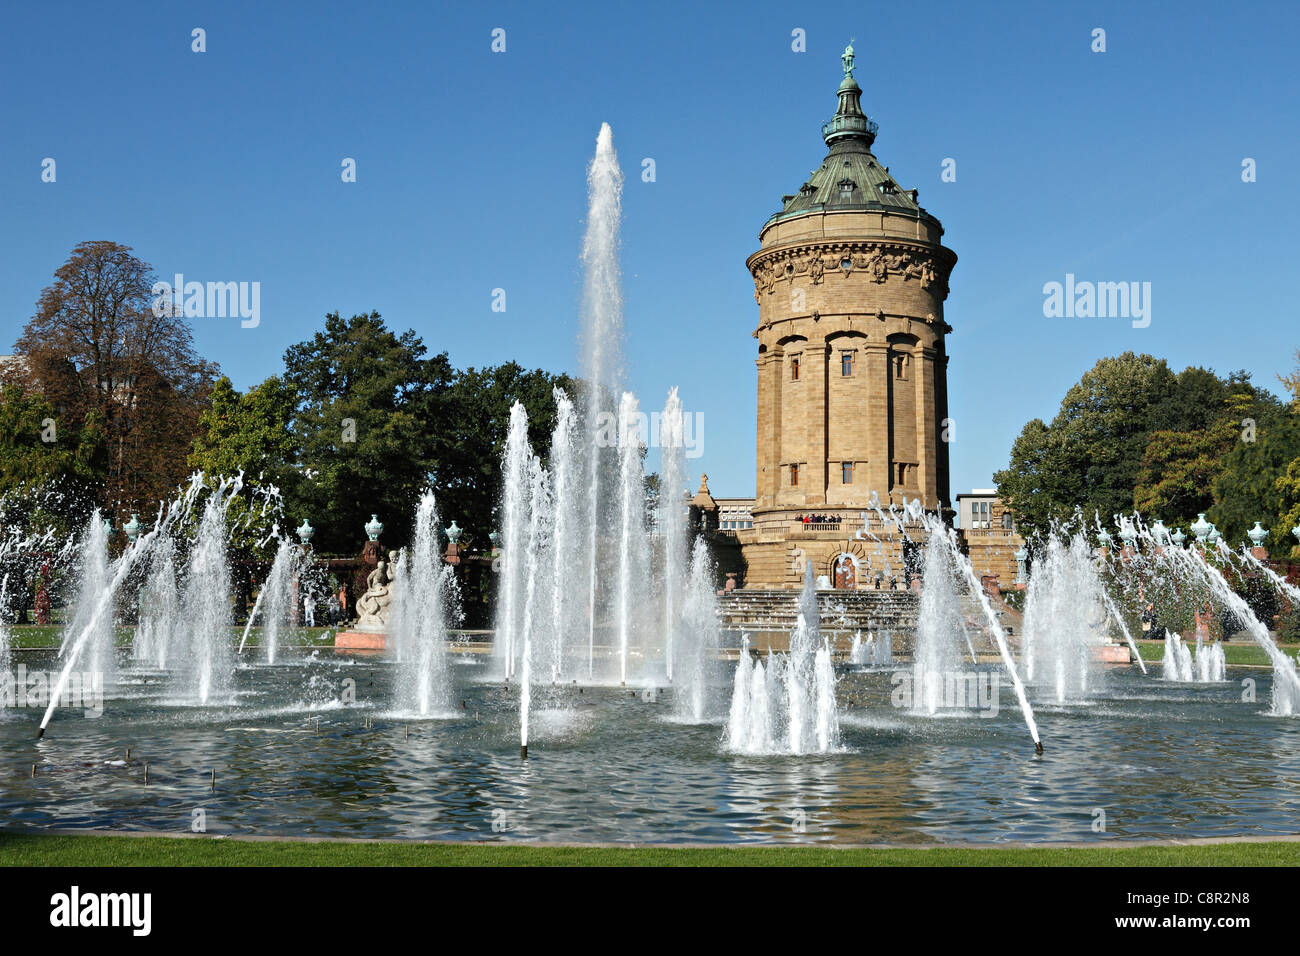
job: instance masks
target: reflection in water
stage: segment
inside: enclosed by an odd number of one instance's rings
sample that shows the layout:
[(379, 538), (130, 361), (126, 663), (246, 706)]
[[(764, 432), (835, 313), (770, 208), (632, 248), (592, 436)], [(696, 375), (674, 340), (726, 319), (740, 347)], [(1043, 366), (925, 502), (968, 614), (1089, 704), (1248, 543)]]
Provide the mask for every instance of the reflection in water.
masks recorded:
[[(1004, 686), (997, 716), (925, 717), (890, 705), (890, 673), (841, 674), (843, 752), (798, 756), (724, 753), (720, 724), (685, 724), (676, 719), (672, 692), (547, 685), (537, 689), (531, 759), (519, 760), (517, 699), (504, 684), (474, 680), (479, 668), (453, 666), (455, 713), (450, 719), (402, 720), (389, 713), (395, 667), (383, 661), (301, 657), (236, 670), (233, 708), (213, 708), (173, 699), (159, 674), (126, 669), (121, 686), (129, 699), (109, 699), (99, 720), (61, 709), (45, 739), (33, 740), (39, 711), (0, 710), (0, 753), (7, 769), (0, 787), (0, 815), (14, 825), (187, 832), (196, 807), (206, 810), (207, 832), (438, 839), (645, 842), (936, 842), (1184, 837), (1292, 832), (1300, 780), (1300, 732), (1294, 722), (1269, 716), (1266, 703), (1242, 703), (1236, 682), (1219, 685), (1169, 685), (1124, 668), (1108, 674), (1107, 697), (1042, 709), (1040, 717), (1047, 753), (1038, 758), (1030, 751), (1010, 687)], [(1254, 671), (1260, 701), (1269, 701), (1268, 672)], [(1106, 834), (1091, 832), (1094, 809), (1106, 810)], [(28, 669), (50, 666), (50, 658), (23, 652)]]

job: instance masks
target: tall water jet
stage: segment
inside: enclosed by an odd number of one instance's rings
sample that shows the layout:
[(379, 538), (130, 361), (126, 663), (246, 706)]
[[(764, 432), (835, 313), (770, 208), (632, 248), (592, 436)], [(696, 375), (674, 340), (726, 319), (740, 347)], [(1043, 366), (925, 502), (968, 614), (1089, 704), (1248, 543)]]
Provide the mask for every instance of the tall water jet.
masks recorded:
[(661, 457), (657, 523), (662, 555), (661, 579), (663, 598), (662, 623), (666, 676), (669, 681), (675, 681), (679, 636), (686, 624), (682, 619), (681, 595), (685, 589), (686, 543), (686, 508), (681, 496), (685, 486), (685, 452), (683, 411), (677, 387), (670, 390), (661, 419), (660, 434)]
[(961, 655), (956, 640), (964, 628), (956, 591), (957, 571), (941, 535), (932, 534), (927, 541), (924, 552), (921, 593), (913, 658), (912, 691), (913, 710), (933, 715), (943, 706), (945, 681), (955, 680)]
[(675, 710), (679, 718), (696, 722), (706, 719), (709, 710), (710, 656), (722, 643), (713, 564), (704, 537), (697, 537), (692, 548), (690, 567), (682, 603), (680, 638), (676, 646), (677, 663), (675, 682)]
[(1096, 682), (1093, 648), (1108, 641), (1104, 629), (1110, 616), (1103, 587), (1091, 548), (1082, 535), (1075, 535), (1067, 545), (1058, 534), (1050, 534), (1042, 558), (1035, 564), (1026, 593), (1023, 634), (1026, 681), (1047, 686), (1058, 703), (1087, 694), (1090, 685)]
[(1195, 680), (1191, 650), (1182, 641), (1180, 635), (1171, 631), (1165, 631), (1161, 678), (1166, 681), (1181, 682), (1191, 682)]
[(134, 661), (163, 669), (167, 667), (172, 637), (182, 626), (180, 593), (177, 585), (175, 563), (176, 559), (174, 538), (169, 534), (159, 535), (152, 553), (148, 577), (140, 595), (138, 623), (132, 648)]
[(820, 636), (820, 621), (811, 563), (806, 566), (804, 587), (800, 597), (797, 621), (790, 637), (789, 654), (771, 653), (766, 663), (750, 660), (747, 640), (743, 642), (741, 657), (735, 674), (731, 704), (724, 742), (728, 749), (745, 753), (777, 753), (798, 754), (833, 751), (841, 746), (834, 676), (829, 646)]
[(225, 524), (225, 502), (221, 491), (214, 491), (206, 502), (190, 558), (184, 594), (184, 619), (187, 630), (184, 655), (177, 676), (179, 689), (186, 698), (203, 705), (213, 702), (224, 702), (229, 697), (234, 658), (231, 633), (231, 579), (227, 555), (227, 540)]
[[(588, 214), (581, 258), (584, 270), (581, 347), (583, 376), (591, 388), (617, 394), (622, 382), (623, 303), (619, 255), (623, 177), (613, 144), (612, 131), (608, 123), (603, 123), (599, 131), (595, 154), (588, 168)], [(594, 403), (588, 395), (589, 411)]]
[(414, 537), (411, 547), (400, 555), (395, 569), (390, 624), (398, 671), (394, 687), (396, 710), (424, 717), (451, 710), (451, 686), (446, 647), (450, 609), (455, 605), (455, 580), (440, 555), (438, 531), (439, 525), (435, 496), (431, 491), (425, 491), (417, 507)]
[(108, 555), (107, 532), (101, 512), (97, 508), (92, 514), (82, 535), (80, 546), (80, 580), (69, 624), (64, 632), (60, 652), (64, 660), (68, 660), (73, 641), (85, 632), (84, 669), (101, 676), (106, 689), (116, 683), (117, 667), (112, 604), (101, 610), (102, 597), (110, 591), (109, 585), (111, 578)]
[(615, 603), (618, 644), (620, 683), (626, 683), (628, 676), (628, 656), (642, 616), (635, 612), (633, 604), (645, 590), (649, 573), (648, 542), (644, 519), (645, 511), (645, 488), (639, 425), (639, 406), (633, 393), (624, 392), (619, 407), (619, 477), (616, 599)]
[(1226, 681), (1226, 658), (1222, 644), (1218, 642), (1207, 642), (1198, 634), (1197, 638), (1195, 658), (1197, 680), (1202, 683), (1214, 683)]
[[(1222, 575), (1208, 563), (1198, 546), (1187, 548), (1171, 547), (1155, 549), (1156, 559), (1185, 579), (1205, 587), (1244, 624), (1254, 640), (1267, 654), (1273, 666), (1273, 714), (1281, 716), (1290, 716), (1300, 711), (1300, 676), (1297, 672), (1295, 660), (1282, 653), (1270, 635), (1268, 629), (1256, 616), (1244, 600), (1231, 589)], [(1149, 532), (1144, 532), (1144, 541), (1154, 543)]]
[(4, 574), (0, 581), (0, 674), (7, 674), (10, 667), (10, 640), (7, 619), (7, 603), (9, 574)]
[(502, 662), (504, 676), (509, 679), (514, 673), (521, 633), (527, 568), (525, 545), (528, 525), (529, 463), (532, 456), (528, 441), (528, 422), (526, 408), (519, 402), (515, 402), (511, 409), (503, 464), (502, 543), (499, 601), (495, 649)]
[(581, 503), (583, 499), (579, 491), (581, 461), (576, 446), (576, 413), (573, 403), (562, 389), (556, 388), (554, 394), (557, 412), (556, 425), (551, 438), (550, 465), (553, 477), (553, 558), (551, 570), (551, 610), (550, 634), (551, 680), (558, 681), (565, 672), (567, 648), (566, 640), (582, 632), (585, 637), (586, 628), (579, 626), (587, 602), (578, 600), (570, 576), (573, 570), (581, 567), (585, 551)]
[(582, 573), (586, 594), (588, 678), (594, 674), (595, 633), (599, 616), (600, 529), (606, 525), (605, 491), (617, 480), (607, 472), (606, 458), (600, 451), (609, 444), (601, 439), (607, 421), (614, 417), (610, 397), (620, 393), (622, 380), (623, 305), (619, 256), (619, 236), (623, 179), (607, 122), (599, 130), (595, 155), (588, 169), (588, 218), (581, 259), (584, 267), (584, 287), (582, 309), (581, 366), (586, 388), (583, 396), (584, 430), (588, 438), (586, 515), (587, 545), (583, 553)]
[(526, 576), (523, 618), (521, 630), (520, 705), (520, 727), (522, 752), (527, 753), (532, 691), (534, 634), (544, 616), (539, 582), (553, 566), (549, 549), (551, 510), (551, 496), (548, 473), (534, 456), (529, 462), (530, 508), (526, 542), (524, 542)]
[(975, 595), (997, 647), (1005, 669), (1012, 682), (1019, 706), (1037, 752), (1042, 753), (1042, 745), (1033, 711), (1006, 642), (1006, 636), (979, 579), (976, 575), (968, 557), (961, 552), (957, 545), (955, 533), (937, 518), (924, 512), (919, 502), (910, 502), (907, 511), (920, 521), (931, 536), (941, 535), (948, 548), (954, 564), (966, 581), (971, 593)]
[[(168, 534), (178, 514), (189, 509), (202, 486), (201, 475), (195, 475), (183, 496), (168, 508), (161, 508), (154, 529), (140, 536), (130, 544), (114, 567), (112, 576), (81, 631), (65, 640), (66, 651), (63, 655), (63, 664), (58, 678), (51, 689), (49, 702), (43, 715), (37, 735), (38, 739), (43, 737), (67, 685), (73, 670), (79, 663), (94, 631), (106, 616), (111, 620), (112, 607), (117, 590), (128, 577), (142, 557), (148, 554), (159, 537)], [(237, 478), (234, 483), (237, 491), (241, 481)]]
[(287, 537), (280, 541), (269, 575), (263, 585), (264, 595), (259, 595), (259, 602), (262, 606), (262, 642), (264, 646), (266, 663), (275, 664), (282, 638), (291, 626), (296, 610), (294, 581), (302, 550)]

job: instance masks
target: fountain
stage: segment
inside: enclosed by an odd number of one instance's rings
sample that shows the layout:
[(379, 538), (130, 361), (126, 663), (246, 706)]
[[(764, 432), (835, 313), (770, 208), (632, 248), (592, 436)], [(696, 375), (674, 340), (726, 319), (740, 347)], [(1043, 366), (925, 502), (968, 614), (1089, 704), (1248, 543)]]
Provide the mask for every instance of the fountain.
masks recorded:
[(599, 581), (602, 564), (600, 530), (609, 525), (612, 497), (609, 490), (616, 483), (607, 451), (615, 442), (609, 442), (606, 429), (615, 416), (611, 398), (621, 392), (622, 370), (623, 309), (619, 249), (623, 177), (613, 145), (612, 129), (603, 122), (598, 135), (595, 155), (588, 169), (588, 217), (581, 258), (585, 270), (582, 310), (582, 371), (586, 386), (583, 396), (584, 455), (587, 488), (585, 521), (586, 545), (580, 552), (584, 563), (580, 575), (586, 585), (587, 655), (587, 680), (594, 680), (596, 632), (600, 618), (608, 612), (602, 605)]
[(226, 704), (230, 698), (234, 656), (229, 629), (231, 622), (231, 578), (227, 556), (226, 507), (229, 499), (223, 495), (224, 487), (209, 496), (205, 504), (190, 559), (187, 579), (182, 599), (184, 623), (180, 635), (179, 668), (174, 675), (173, 688), (188, 702), (204, 705), (211, 703)]
[(970, 593), (974, 594), (997, 648), (1006, 672), (1011, 679), (1019, 707), (1037, 753), (1042, 753), (1043, 749), (1034, 714), (1006, 641), (1006, 634), (967, 556), (960, 551), (954, 531), (936, 517), (925, 513), (918, 502), (912, 501), (906, 507), (906, 511), (923, 525), (930, 537), (939, 536), (946, 546), (959, 577), (964, 577)]
[[(280, 542), (270, 571), (257, 600), (258, 605), (265, 605), (262, 620), (261, 642), (264, 646), (266, 664), (276, 663), (282, 635), (291, 627), (297, 608), (295, 581), (298, 573), (302, 550), (288, 538), (282, 538)], [(256, 615), (256, 607), (249, 618), (250, 626)]]
[(132, 648), (132, 656), (136, 663), (166, 670), (173, 635), (183, 626), (180, 596), (176, 578), (175, 565), (176, 559), (175, 542), (170, 534), (163, 534), (158, 538), (150, 557), (149, 575), (140, 595), (140, 613)]
[(663, 607), (662, 611), (664, 654), (667, 681), (675, 681), (677, 656), (681, 640), (690, 633), (678, 605), (679, 597), (686, 588), (686, 508), (681, 495), (686, 486), (683, 412), (677, 388), (673, 387), (669, 393), (661, 419), (660, 442), (661, 453), (660, 484), (656, 522), (661, 548)]
[(619, 683), (625, 685), (628, 679), (628, 657), (633, 636), (638, 636), (643, 618), (635, 606), (643, 592), (650, 573), (648, 533), (645, 524), (645, 478), (642, 463), (642, 447), (638, 437), (639, 408), (636, 398), (630, 393), (624, 393), (619, 405), (619, 481), (617, 495), (617, 551), (615, 605), (619, 664)]
[(434, 493), (427, 491), (421, 497), (416, 513), (414, 540), (409, 550), (399, 556), (394, 572), (393, 595), (389, 625), (398, 671), (395, 683), (395, 708), (398, 713), (424, 717), (448, 715), (452, 707), (451, 686), (447, 655), (448, 622), (457, 603), (455, 579), (439, 552), (438, 517)]
[[(1171, 548), (1153, 549), (1153, 557), (1148, 560), (1155, 568), (1163, 568), (1173, 577), (1212, 594), (1219, 604), (1226, 607), (1243, 623), (1254, 640), (1267, 654), (1273, 667), (1272, 693), (1273, 697), (1272, 713), (1279, 716), (1290, 716), (1300, 710), (1300, 677), (1297, 673), (1294, 659), (1282, 653), (1270, 635), (1267, 628), (1255, 615), (1243, 599), (1231, 589), (1222, 574), (1209, 564), (1202, 550), (1204, 545), (1199, 544), (1188, 548)], [(1207, 534), (1203, 536), (1207, 540), (1212, 536)]]
[(933, 715), (944, 705), (945, 683), (953, 681), (958, 671), (960, 652), (955, 639), (965, 630), (956, 594), (957, 572), (942, 535), (931, 534), (925, 546), (920, 606), (913, 658), (911, 695), (913, 710)]
[(511, 409), (503, 463), (502, 530), (502, 548), (498, 591), (497, 634), (493, 650), (502, 662), (504, 678), (508, 679), (513, 675), (517, 662), (522, 629), (527, 567), (526, 541), (529, 525), (528, 514), (530, 486), (528, 478), (533, 455), (528, 444), (528, 426), (527, 413), (522, 403), (516, 402)]
[(1191, 651), (1183, 642), (1177, 633), (1167, 631), (1164, 638), (1164, 647), (1161, 676), (1162, 680), (1177, 682), (1192, 682), (1196, 679), (1193, 669), (1193, 661)]
[(111, 579), (106, 528), (100, 511), (96, 508), (87, 523), (80, 542), (80, 584), (68, 625), (64, 630), (60, 653), (66, 657), (73, 642), (80, 635), (85, 634), (84, 669), (102, 676), (105, 688), (116, 684), (117, 667), (113, 616), (111, 606), (101, 607), (104, 596), (110, 592), (109, 583)]
[(807, 563), (795, 629), (790, 633), (789, 654), (770, 653), (765, 667), (763, 661), (751, 659), (748, 639), (743, 640), (740, 658), (735, 671), (729, 717), (723, 739), (728, 750), (749, 754), (788, 754), (825, 753), (840, 749), (840, 734), (834, 676), (829, 646), (820, 636), (820, 622), (812, 564)]
[[(553, 477), (552, 484), (554, 514), (552, 568), (557, 579), (569, 570), (582, 567), (584, 535), (581, 530), (583, 522), (583, 497), (579, 492), (581, 465), (576, 449), (576, 411), (573, 402), (563, 390), (557, 387), (553, 392), (557, 410), (556, 425), (551, 438), (550, 460)], [(557, 682), (567, 673), (565, 655), (565, 636), (585, 631), (581, 616), (587, 609), (587, 600), (578, 598), (573, 587), (553, 586), (551, 590), (550, 657), (552, 682)]]
[(0, 674), (7, 674), (10, 667), (10, 642), (7, 617), (7, 604), (9, 576), (6, 572), (0, 579)]
[[(1206, 788), (1222, 786), (1224, 761), (1239, 761), (1270, 787), (1277, 776), (1276, 748), (1244, 746), (1229, 751), (1179, 746), (1191, 721), (1225, 720), (1267, 742), (1271, 718), (1214, 691), (1193, 694), (1119, 670), (1101, 680), (1093, 653), (1112, 619), (1133, 645), (1119, 607), (1082, 536), (1050, 535), (1029, 582), (1021, 662), (1032, 685), (1057, 703), (1104, 697), (1086, 721), (1054, 707), (1046, 719), (1075, 739), (1061, 753), (1052, 786), (1044, 789), (1037, 761), (1005, 761), (1007, 739), (1023, 721), (1038, 744), (1038, 726), (997, 614), (950, 530), (913, 501), (903, 516), (926, 530), (920, 612), (910, 671), (916, 691), (911, 708), (886, 716), (861, 712), (880, 705), (884, 668), (893, 665), (893, 635), (878, 625), (856, 634), (838, 685), (829, 642), (821, 635), (814, 569), (807, 563), (788, 649), (759, 656), (745, 637), (734, 670), (721, 682), (717, 574), (705, 535), (688, 541), (681, 403), (674, 387), (664, 408), (657, 512), (648, 499), (639, 402), (621, 387), (617, 234), (620, 178), (608, 127), (603, 127), (592, 166), (583, 322), (588, 385), (576, 402), (557, 388), (555, 426), (543, 458), (529, 445), (527, 410), (513, 406), (504, 450), (494, 675), (509, 682), (456, 680), (447, 635), (458, 602), (451, 568), (440, 556), (435, 493), (420, 496), (411, 546), (381, 555), (358, 606), (362, 628), (390, 637), (394, 661), (363, 665), (374, 694), (402, 718), (424, 718), (418, 743), (369, 736), (372, 710), (337, 707), (333, 682), (357, 661), (281, 655), (299, 551), (282, 540), (254, 611), (263, 626), (266, 667), (233, 668), (227, 528), (231, 483), (223, 483), (195, 509), (196, 490), (110, 563), (98, 514), (79, 537), (81, 590), (64, 637), (60, 688), (83, 659), (114, 665), (112, 611), (124, 581), (147, 565), (133, 655), (137, 666), (169, 670), (174, 699), (205, 709), (157, 717), (157, 698), (123, 680), (103, 731), (69, 728), (69, 746), (51, 756), (98, 767), (105, 740), (143, 740), (159, 754), (174, 744), (178, 765), (237, 752), (229, 801), (242, 814), (263, 814), (267, 789), (307, 774), (345, 778), (373, 758), (392, 801), (356, 801), (351, 788), (287, 788), (294, 810), (254, 822), (278, 832), (310, 817), (331, 835), (462, 837), (482, 831), (489, 765), (494, 803), (518, 801), (524, 838), (663, 839), (665, 822), (681, 825), (682, 839), (748, 839), (789, 826), (770, 793), (829, 794), (891, 769), (903, 750), (898, 819), (846, 809), (831, 838), (871, 839), (943, 824), (985, 840), (1032, 832), (1065, 839), (1079, 832), (1078, 808), (1102, 790), (1140, 807), (1150, 778), (1096, 760), (1135, 719), (1161, 741), (1136, 757), (1171, 775), (1196, 761)], [(1138, 581), (1177, 582), (1182, 593), (1208, 591), (1245, 621), (1274, 664), (1272, 715), (1300, 714), (1300, 683), (1294, 659), (1282, 653), (1201, 550), (1179, 551), (1153, 529), (1154, 555), (1137, 554), (1141, 530), (1130, 520), (1121, 533)], [(49, 775), (40, 813), (89, 819), (94, 826), (174, 827), (174, 806), (141, 793), (135, 779), (101, 778), (116, 791), (108, 802), (72, 774)], [(980, 713), (990, 723), (933, 720), (959, 667), (992, 640), (1020, 703), (1020, 714)], [(1162, 678), (1210, 683), (1226, 677), (1223, 645), (1197, 640), (1195, 655), (1170, 633)], [(1174, 837), (1189, 819), (1213, 833), (1218, 821), (1200, 804), (1124, 821), (1132, 830)], [(518, 693), (519, 752), (554, 734), (563, 741), (534, 766), (499, 759), (515, 743), (514, 694)], [(1262, 803), (1233, 784), (1211, 794), (1242, 818)], [(656, 720), (654, 685), (671, 681), (672, 715)], [(623, 785), (629, 781), (667, 800), (672, 818)], [(1287, 829), (1285, 776), (1270, 794)], [(962, 611), (976, 602), (984, 623), (971, 628)], [(589, 687), (641, 683), (645, 694)], [(1006, 771), (990, 800), (989, 766)], [(1032, 815), (1005, 812), (1008, 799), (1032, 807)], [(257, 745), (269, 731), (283, 731), (274, 748)], [(304, 732), (303, 711), (313, 712), (317, 733)], [(10, 766), (18, 750), (0, 735)], [(192, 542), (179, 532), (198, 518)], [(1197, 800), (1190, 787), (1170, 799)], [(731, 683), (726, 709), (717, 688)], [(0, 664), (8, 641), (0, 623)], [(0, 576), (0, 605), (11, 581)]]
[(677, 643), (673, 646), (676, 663), (675, 692), (676, 713), (679, 719), (699, 723), (709, 719), (711, 704), (710, 694), (713, 676), (713, 657), (723, 643), (715, 585), (715, 569), (704, 538), (697, 537), (693, 545), (686, 583)]
[(1025, 678), (1028, 683), (1045, 687), (1058, 704), (1075, 697), (1086, 697), (1100, 679), (1100, 647), (1111, 643), (1104, 632), (1110, 613), (1092, 549), (1081, 534), (1075, 534), (1066, 542), (1062, 534), (1050, 533), (1039, 561), (1034, 564), (1026, 593), (1023, 630)]
[(1198, 634), (1195, 657), (1197, 681), (1201, 683), (1217, 683), (1226, 681), (1226, 659), (1223, 647), (1220, 642), (1207, 642)]

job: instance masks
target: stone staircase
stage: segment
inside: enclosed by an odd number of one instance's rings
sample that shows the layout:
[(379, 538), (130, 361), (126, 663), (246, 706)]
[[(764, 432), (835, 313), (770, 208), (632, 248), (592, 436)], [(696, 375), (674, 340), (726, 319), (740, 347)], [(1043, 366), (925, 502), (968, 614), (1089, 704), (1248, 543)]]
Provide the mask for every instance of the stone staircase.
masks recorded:
[[(868, 630), (888, 629), (892, 634), (896, 652), (910, 645), (916, 624), (920, 596), (909, 591), (843, 590), (818, 591), (818, 601), (822, 634), (831, 637), (836, 651), (846, 651), (854, 634), (860, 631), (864, 638)], [(788, 636), (796, 623), (800, 592), (792, 589), (738, 589), (719, 595), (720, 620), (725, 631), (749, 633), (752, 645), (761, 650), (783, 650), (788, 643)]]

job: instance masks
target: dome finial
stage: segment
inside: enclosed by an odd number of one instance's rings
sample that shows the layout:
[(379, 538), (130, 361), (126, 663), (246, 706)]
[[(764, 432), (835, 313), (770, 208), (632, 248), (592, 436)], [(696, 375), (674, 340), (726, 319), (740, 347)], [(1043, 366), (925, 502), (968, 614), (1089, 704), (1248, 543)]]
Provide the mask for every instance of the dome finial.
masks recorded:
[(852, 40), (842, 55), (844, 77), (837, 91), (839, 102), (835, 116), (822, 127), (823, 137), (828, 146), (837, 141), (854, 140), (864, 144), (869, 148), (874, 141), (878, 127), (862, 110), (860, 102), (861, 90), (853, 76), (855, 55)]

